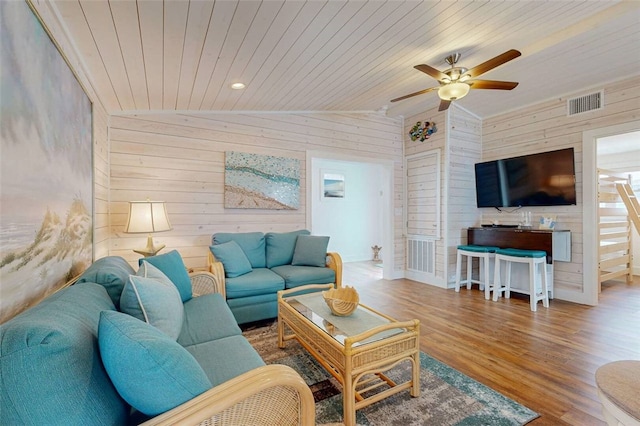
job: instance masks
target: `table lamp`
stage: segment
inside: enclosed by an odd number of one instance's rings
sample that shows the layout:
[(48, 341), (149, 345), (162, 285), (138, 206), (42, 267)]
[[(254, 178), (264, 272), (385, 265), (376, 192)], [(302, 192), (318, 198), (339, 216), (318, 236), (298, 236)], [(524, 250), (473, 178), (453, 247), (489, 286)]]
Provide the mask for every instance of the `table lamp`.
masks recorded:
[(164, 244), (157, 246), (154, 245), (151, 233), (167, 231), (173, 229), (168, 218), (164, 201), (148, 201), (130, 201), (128, 221), (125, 229), (125, 233), (148, 233), (147, 246), (143, 249), (133, 251), (146, 257), (153, 256), (165, 247)]

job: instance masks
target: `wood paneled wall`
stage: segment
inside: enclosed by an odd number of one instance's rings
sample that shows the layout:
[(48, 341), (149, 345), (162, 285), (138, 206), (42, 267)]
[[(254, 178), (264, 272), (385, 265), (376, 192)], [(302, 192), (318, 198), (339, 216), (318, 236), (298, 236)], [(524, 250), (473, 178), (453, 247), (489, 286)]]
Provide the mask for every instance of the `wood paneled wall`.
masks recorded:
[[(306, 228), (306, 209), (310, 206), (307, 199), (306, 154), (309, 150), (333, 153), (362, 158), (381, 158), (394, 160), (394, 211), (403, 212), (402, 149), (401, 121), (376, 113), (365, 114), (349, 113), (314, 114), (290, 113), (273, 114), (263, 113), (159, 113), (155, 114), (112, 116), (110, 128), (110, 195), (111, 241), (110, 254), (122, 256), (134, 264), (139, 257), (131, 249), (143, 247), (146, 235), (122, 233), (127, 217), (128, 201), (148, 198), (167, 202), (167, 210), (173, 226), (173, 231), (154, 234), (154, 241), (168, 245), (164, 251), (178, 249), (188, 267), (204, 267), (212, 233), (216, 232), (285, 231)], [(223, 204), (224, 186), (224, 151), (236, 151), (299, 159), (301, 163), (301, 204), (298, 210), (225, 209)], [(402, 214), (394, 215), (395, 270), (403, 270), (404, 255), (402, 231)]]
[(73, 46), (73, 42), (68, 39), (65, 31), (50, 3), (40, 0), (30, 0), (29, 2), (40, 17), (53, 40), (57, 45), (78, 79), (92, 103), (93, 107), (92, 117), (93, 121), (94, 205), (93, 225), (94, 229), (93, 239), (94, 243), (94, 260), (109, 255), (109, 240), (110, 236), (109, 227), (108, 203), (109, 191), (109, 140), (108, 136), (109, 116), (104, 106), (98, 97), (90, 79), (85, 71), (82, 60), (76, 55)]
[[(448, 160), (445, 154), (447, 135), (449, 131), (447, 120), (446, 113), (437, 111), (437, 107), (428, 110), (420, 112), (405, 119), (403, 136), (405, 145), (405, 155), (408, 156), (438, 149), (440, 150), (441, 171), (441, 175), (445, 174)], [(438, 282), (430, 283), (436, 285), (444, 286), (446, 283), (444, 267), (446, 258), (445, 253), (445, 245), (443, 235), (440, 239), (436, 241), (435, 248), (435, 272)], [(435, 122), (438, 131), (430, 136), (431, 137), (423, 142), (411, 140), (409, 134), (410, 129), (418, 122), (426, 122)], [(440, 229), (445, 230), (446, 218), (444, 212), (446, 211), (445, 190), (446, 182), (443, 175), (440, 180), (441, 185), (440, 192), (441, 222)]]
[[(640, 120), (640, 76), (622, 81), (604, 85), (604, 109), (567, 117), (566, 97), (562, 97), (484, 120), (482, 129), (483, 145), (483, 161), (572, 147), (575, 151), (577, 206), (547, 207), (533, 207), (525, 209), (531, 211), (536, 221), (543, 214), (557, 214), (558, 228), (572, 230), (572, 259), (571, 263), (555, 262), (555, 288), (557, 297), (569, 300), (578, 299), (572, 296), (583, 293), (583, 233), (596, 230), (583, 230), (583, 193), (582, 142), (583, 132), (596, 129)], [(490, 223), (495, 220), (505, 223), (518, 223), (518, 212), (500, 214), (489, 209), (483, 209), (483, 222)], [(571, 97), (591, 93), (592, 89), (571, 95)]]
[[(436, 241), (436, 282), (430, 284), (446, 287), (452, 282), (452, 274), (455, 270), (456, 254), (455, 249), (466, 237), (465, 229), (478, 223), (480, 215), (475, 203), (475, 189), (473, 165), (481, 159), (481, 132), (482, 124), (480, 118), (453, 104), (446, 112), (438, 112), (435, 108), (412, 116), (405, 121), (405, 152), (409, 155), (435, 149), (441, 149), (441, 226), (442, 234), (440, 239)], [(424, 142), (410, 141), (409, 130), (419, 121), (435, 121), (439, 130)]]
[(457, 256), (457, 246), (467, 242), (466, 229), (471, 226), (478, 225), (481, 216), (476, 204), (474, 164), (480, 161), (482, 150), (482, 122), (480, 118), (454, 104), (450, 107), (448, 128), (449, 132), (446, 153), (447, 160), (445, 204), (446, 231), (445, 236), (446, 251), (445, 274), (448, 284), (453, 282), (456, 268)]

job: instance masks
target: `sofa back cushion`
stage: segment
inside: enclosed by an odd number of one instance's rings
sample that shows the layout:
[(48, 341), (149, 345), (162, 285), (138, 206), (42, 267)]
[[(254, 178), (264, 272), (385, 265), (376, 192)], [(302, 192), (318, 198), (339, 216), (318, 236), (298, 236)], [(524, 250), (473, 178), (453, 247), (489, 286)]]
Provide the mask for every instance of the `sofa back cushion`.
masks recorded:
[(248, 233), (217, 233), (212, 236), (212, 245), (222, 244), (231, 241), (235, 241), (242, 249), (251, 264), (252, 268), (262, 268), (266, 267), (265, 247), (265, 235), (261, 232), (252, 232)]
[(130, 275), (135, 273), (134, 269), (122, 257), (116, 256), (109, 256), (97, 260), (82, 274), (77, 283), (91, 282), (102, 285), (107, 291), (116, 309), (119, 309), (119, 303), (122, 290)]
[(105, 371), (99, 354), (97, 337), (100, 311), (113, 310), (114, 306), (104, 287), (90, 282), (66, 288), (50, 296), (40, 303), (0, 326), (0, 411), (3, 424), (50, 424), (73, 425), (106, 424), (126, 424), (129, 408), (128, 404), (120, 397)]
[(291, 264), (297, 239), (299, 235), (308, 235), (311, 233), (307, 230), (300, 230), (286, 233), (274, 233), (270, 232), (265, 235), (266, 247), (266, 264), (267, 268), (277, 267), (278, 266)]

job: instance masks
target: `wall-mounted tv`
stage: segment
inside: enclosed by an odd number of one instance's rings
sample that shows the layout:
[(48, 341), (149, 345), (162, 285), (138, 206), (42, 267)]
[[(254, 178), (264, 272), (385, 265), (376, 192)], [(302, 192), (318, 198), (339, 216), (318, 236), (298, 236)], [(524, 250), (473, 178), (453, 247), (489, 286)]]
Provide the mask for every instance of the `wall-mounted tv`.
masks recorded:
[(475, 164), (477, 207), (514, 207), (539, 206), (576, 205), (574, 150), (573, 147), (565, 149), (479, 163)]

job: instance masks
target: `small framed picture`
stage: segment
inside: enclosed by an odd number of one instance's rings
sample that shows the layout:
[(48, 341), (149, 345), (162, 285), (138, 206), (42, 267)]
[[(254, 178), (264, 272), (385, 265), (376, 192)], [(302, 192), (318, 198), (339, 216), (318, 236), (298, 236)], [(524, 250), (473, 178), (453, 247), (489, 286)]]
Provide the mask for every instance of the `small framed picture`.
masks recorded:
[(550, 215), (548, 216), (541, 216), (540, 218), (539, 225), (539, 229), (547, 229), (552, 230), (555, 228), (556, 222), (556, 216), (554, 215)]
[(345, 175), (342, 173), (326, 172), (322, 172), (322, 198), (327, 199), (338, 199), (345, 198)]

